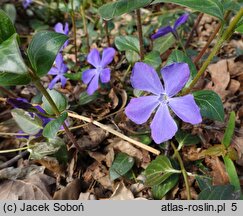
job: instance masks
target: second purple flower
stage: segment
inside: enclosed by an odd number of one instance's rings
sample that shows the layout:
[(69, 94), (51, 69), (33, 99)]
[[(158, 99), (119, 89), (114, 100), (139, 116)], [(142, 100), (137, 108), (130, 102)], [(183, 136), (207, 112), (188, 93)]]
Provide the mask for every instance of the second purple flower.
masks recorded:
[(93, 69), (89, 69), (83, 72), (82, 77), (83, 82), (88, 85), (87, 92), (90, 96), (91, 95), (98, 89), (99, 85), (99, 79), (102, 83), (106, 83), (110, 81), (110, 75), (111, 71), (110, 68), (107, 68), (107, 65), (111, 63), (113, 61), (115, 53), (115, 49), (110, 47), (104, 49), (102, 54), (102, 58), (100, 58), (100, 54), (98, 50), (96, 49), (92, 49), (88, 55), (87, 60), (94, 67)]

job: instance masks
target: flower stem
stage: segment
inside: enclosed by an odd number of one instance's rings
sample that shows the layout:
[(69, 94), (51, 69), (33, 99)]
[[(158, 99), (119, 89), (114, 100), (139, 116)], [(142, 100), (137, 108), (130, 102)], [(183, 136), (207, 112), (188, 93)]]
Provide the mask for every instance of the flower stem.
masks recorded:
[(4, 92), (6, 94), (11, 98), (16, 98), (17, 96), (9, 90), (1, 86), (0, 87), (0, 91)]
[(89, 39), (89, 35), (87, 26), (86, 21), (86, 19), (83, 7), (81, 4), (80, 8), (80, 12), (82, 17), (84, 30), (85, 35), (86, 39), (87, 46), (88, 52), (90, 50)]
[(182, 95), (185, 95), (189, 93), (195, 85), (199, 79), (203, 74), (207, 68), (213, 58), (217, 53), (221, 47), (224, 42), (229, 39), (233, 32), (237, 24), (243, 15), (243, 8), (241, 8), (237, 14), (231, 22), (229, 26), (223, 34), (219, 39), (216, 44), (213, 48), (210, 54), (200, 69), (195, 77), (191, 83), (188, 88), (187, 88), (182, 91)]
[(176, 156), (180, 166), (181, 170), (185, 183), (187, 195), (187, 199), (190, 200), (191, 200), (191, 195), (190, 188), (189, 184), (188, 177), (187, 173), (185, 169), (184, 164), (180, 155), (178, 151), (173, 142), (171, 142), (171, 145), (174, 151), (175, 156)]
[[(52, 108), (52, 109), (56, 116), (59, 116), (61, 114), (57, 107), (55, 103), (47, 91), (41, 83), (39, 77), (35, 75), (31, 70), (30, 73), (29, 73), (31, 77), (33, 82), (38, 90), (43, 94), (49, 103)], [(65, 122), (64, 121), (63, 126), (65, 131), (68, 137), (76, 148), (80, 151), (78, 152), (82, 152), (82, 151), (75, 138), (68, 128)]]
[(104, 20), (104, 25), (106, 34), (108, 47), (112, 46), (111, 45), (109, 33), (108, 28), (108, 21), (106, 20)]
[(70, 14), (71, 16), (73, 29), (74, 35), (74, 40), (75, 56), (75, 61), (76, 65), (78, 61), (77, 52), (77, 40), (76, 25), (75, 14), (73, 6), (73, 0), (71, 1), (71, 5), (72, 9)]
[(139, 39), (140, 51), (140, 56), (141, 62), (144, 58), (144, 51), (143, 38), (142, 27), (141, 20), (141, 16), (140, 9), (138, 9), (136, 10), (137, 20), (137, 27)]

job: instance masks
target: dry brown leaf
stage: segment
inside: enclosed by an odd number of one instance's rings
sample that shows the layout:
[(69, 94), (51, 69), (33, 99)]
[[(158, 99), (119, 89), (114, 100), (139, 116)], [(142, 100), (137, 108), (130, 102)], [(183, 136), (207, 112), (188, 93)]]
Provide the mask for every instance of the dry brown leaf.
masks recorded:
[(243, 74), (243, 62), (241, 61), (235, 61), (235, 59), (231, 58), (233, 59), (229, 59), (227, 60), (229, 73), (230, 73), (231, 77), (234, 77), (239, 76)]
[(219, 160), (219, 158), (215, 156), (216, 157), (207, 157), (206, 156), (205, 161), (208, 167), (210, 167), (212, 171), (210, 173), (212, 177), (212, 184), (215, 185), (224, 185), (228, 183), (229, 183), (229, 178), (227, 173), (225, 169), (225, 166), (223, 162)]
[(47, 200), (52, 199), (48, 191), (48, 188), (50, 185), (55, 183), (55, 179), (43, 174), (36, 174), (38, 175), (33, 175), (28, 178), (24, 180), (6, 180), (1, 183), (0, 192), (0, 200)]
[(53, 197), (54, 200), (77, 200), (79, 197), (81, 189), (81, 184), (80, 179), (75, 179), (65, 187), (63, 189), (56, 191)]
[(134, 199), (134, 197), (132, 193), (129, 189), (127, 189), (123, 182), (119, 182), (121, 183), (118, 183), (113, 193), (109, 199), (110, 200), (129, 200)]

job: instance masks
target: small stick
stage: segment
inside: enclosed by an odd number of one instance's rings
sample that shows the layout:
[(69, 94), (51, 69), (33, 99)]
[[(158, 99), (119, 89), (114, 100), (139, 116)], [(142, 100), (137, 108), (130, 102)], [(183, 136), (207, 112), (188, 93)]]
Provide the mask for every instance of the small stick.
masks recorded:
[(10, 97), (12, 98), (16, 98), (17, 96), (13, 93), (7, 89), (1, 86), (0, 87), (0, 91), (2, 91)]
[(197, 28), (204, 14), (202, 13), (200, 13), (197, 18), (195, 23), (194, 24), (194, 25), (186, 42), (185, 47), (186, 49), (188, 47), (193, 37), (194, 32)]
[(115, 135), (131, 143), (136, 146), (146, 150), (156, 155), (159, 155), (160, 153), (161, 152), (157, 150), (140, 142), (130, 138), (115, 130), (110, 127), (103, 124), (97, 121), (93, 121), (93, 120), (87, 117), (86, 117), (76, 114), (68, 112), (68, 116), (74, 118), (88, 122), (93, 124)]
[(109, 48), (111, 45), (109, 33), (108, 28), (108, 24), (107, 20), (104, 20), (105, 32), (106, 32), (107, 42)]
[(136, 10), (137, 20), (137, 27), (139, 39), (140, 50), (140, 54), (141, 62), (144, 58), (144, 51), (143, 38), (142, 27), (141, 20), (141, 16), (140, 9), (138, 9)]
[(13, 158), (1, 164), (0, 165), (0, 170), (11, 166), (15, 163), (20, 159), (25, 157), (29, 155), (29, 151), (27, 150), (23, 152), (18, 153), (20, 154), (18, 155), (17, 155)]
[(90, 50), (89, 39), (89, 35), (87, 26), (86, 21), (85, 15), (84, 11), (83, 6), (80, 6), (80, 10), (83, 22), (84, 31), (86, 39), (86, 40), (88, 51)]

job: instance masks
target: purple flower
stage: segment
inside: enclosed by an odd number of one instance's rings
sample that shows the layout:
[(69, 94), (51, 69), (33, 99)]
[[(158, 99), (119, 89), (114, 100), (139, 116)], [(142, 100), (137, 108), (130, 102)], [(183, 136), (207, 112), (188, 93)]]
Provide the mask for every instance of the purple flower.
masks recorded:
[(88, 85), (87, 92), (90, 96), (91, 95), (98, 89), (99, 83), (99, 78), (102, 83), (106, 83), (110, 81), (110, 72), (111, 72), (109, 68), (107, 68), (107, 65), (112, 62), (115, 54), (115, 49), (110, 47), (103, 49), (102, 59), (100, 56), (98, 49), (92, 49), (88, 55), (87, 60), (87, 61), (96, 68), (92, 69), (89, 69), (83, 72), (82, 77), (83, 82)]
[(177, 40), (178, 36), (176, 30), (177, 28), (186, 22), (189, 16), (189, 14), (185, 13), (176, 20), (173, 27), (169, 26), (163, 27), (158, 30), (155, 34), (151, 36), (151, 40), (152, 38), (153, 40), (157, 38), (161, 37), (169, 33), (172, 33)]
[(65, 76), (64, 75), (67, 71), (68, 69), (63, 60), (62, 54), (60, 53), (59, 53), (56, 58), (55, 63), (55, 67), (53, 66), (48, 73), (50, 75), (56, 75), (55, 78), (51, 81), (49, 85), (49, 89), (52, 89), (56, 83), (60, 80), (63, 88), (65, 85), (67, 80)]
[(189, 79), (190, 73), (189, 66), (185, 63), (174, 63), (165, 67), (161, 71), (164, 85), (163, 86), (156, 71), (150, 66), (141, 62), (137, 62), (132, 70), (131, 83), (134, 88), (152, 93), (152, 95), (131, 99), (125, 110), (127, 117), (137, 124), (142, 124), (146, 122), (154, 111), (157, 110), (150, 126), (153, 140), (158, 144), (172, 138), (175, 134), (178, 128), (176, 123), (173, 119), (168, 108), (169, 106), (177, 116), (185, 122), (196, 124), (200, 123), (202, 119), (199, 108), (195, 102), (193, 95), (189, 94), (181, 97), (173, 97), (182, 89)]
[(31, 4), (33, 0), (23, 0), (22, 4), (25, 9)]
[[(69, 26), (67, 22), (66, 21), (65, 26), (61, 23), (57, 23), (54, 27), (55, 32), (56, 32), (67, 35), (68, 37), (69, 31)], [(61, 49), (65, 48), (68, 44), (69, 41), (67, 40), (64, 44), (62, 48)]]

